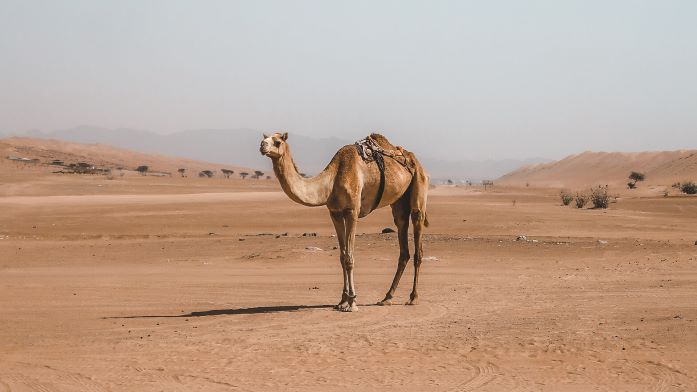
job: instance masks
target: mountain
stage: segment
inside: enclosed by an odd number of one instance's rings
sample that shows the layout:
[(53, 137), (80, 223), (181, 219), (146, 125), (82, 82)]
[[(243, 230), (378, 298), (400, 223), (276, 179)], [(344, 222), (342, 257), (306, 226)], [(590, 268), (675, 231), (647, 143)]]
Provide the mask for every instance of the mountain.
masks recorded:
[(524, 160), (505, 159), (499, 160), (441, 160), (428, 157), (420, 157), (422, 164), (431, 175), (431, 181), (437, 183), (442, 183), (449, 179), (456, 182), (462, 182), (466, 180), (477, 182), (482, 180), (493, 179), (511, 171), (526, 165), (535, 164), (548, 161), (547, 159), (539, 158), (532, 158)]
[(521, 186), (527, 184), (534, 186), (557, 187), (573, 187), (608, 184), (618, 186), (623, 186), (629, 181), (628, 177), (631, 171), (637, 171), (646, 174), (645, 185), (670, 185), (676, 182), (688, 180), (697, 180), (697, 150), (680, 150), (678, 151), (639, 152), (628, 153), (624, 152), (585, 152), (567, 157), (561, 160), (552, 162), (526, 166), (505, 175), (496, 180), (496, 184)]
[[(250, 129), (242, 129), (216, 130), (212, 129), (190, 130), (164, 135), (143, 130), (129, 129), (110, 129), (91, 126), (80, 126), (74, 128), (50, 132), (32, 131), (25, 132), (24, 136), (56, 139), (82, 143), (96, 143), (124, 148), (136, 151), (183, 157), (191, 159), (257, 168), (271, 172), (271, 164), (269, 159), (259, 154), (258, 147), (261, 140), (262, 132)], [(545, 161), (541, 159), (517, 160), (495, 160), (481, 161), (461, 159), (447, 159), (433, 158), (423, 154), (414, 146), (404, 146), (408, 149), (415, 152), (434, 181), (444, 181), (448, 179), (464, 181), (466, 179), (476, 181), (495, 178), (523, 165)], [(332, 137), (326, 138), (312, 138), (291, 132), (289, 140), (297, 164), (301, 171), (311, 174), (320, 172), (330, 160), (339, 148), (355, 141)]]

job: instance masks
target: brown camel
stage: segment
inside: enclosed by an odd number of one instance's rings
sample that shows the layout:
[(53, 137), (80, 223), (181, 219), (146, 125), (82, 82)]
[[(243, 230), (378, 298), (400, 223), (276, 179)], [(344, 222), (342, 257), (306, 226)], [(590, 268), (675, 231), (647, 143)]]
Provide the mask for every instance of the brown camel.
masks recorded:
[[(418, 301), (417, 289), (422, 255), (422, 228), (428, 224), (426, 213), (428, 178), (414, 154), (394, 146), (383, 136), (373, 133), (369, 138), (380, 154), (384, 158), (367, 161), (363, 159), (356, 145), (348, 145), (341, 148), (324, 170), (315, 177), (305, 178), (299, 174), (287, 143), (288, 133), (276, 133), (271, 136), (264, 135), (259, 151), (272, 159), (274, 171), (284, 191), (293, 201), (308, 206), (327, 206), (337, 234), (344, 281), (341, 299), (335, 309), (348, 312), (357, 310), (356, 296), (353, 273), (356, 226), (359, 218), (366, 216), (375, 209), (390, 205), (398, 233), (400, 252), (397, 270), (389, 290), (379, 305), (389, 305), (410, 257), (408, 243), (408, 230), (410, 217), (414, 228), (414, 282), (408, 305), (415, 305)], [(381, 182), (381, 173), (377, 163), (379, 159), (383, 162), (384, 174)]]

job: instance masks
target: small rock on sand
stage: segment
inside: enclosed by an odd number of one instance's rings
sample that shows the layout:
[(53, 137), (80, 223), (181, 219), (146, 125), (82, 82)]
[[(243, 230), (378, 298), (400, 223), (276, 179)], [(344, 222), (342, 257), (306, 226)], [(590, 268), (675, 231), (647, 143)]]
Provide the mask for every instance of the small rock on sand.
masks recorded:
[(388, 227), (381, 230), (383, 231), (380, 231), (384, 234), (390, 233), (394, 233), (396, 231), (393, 229)]
[(315, 232), (311, 233), (303, 233), (302, 237), (316, 237), (317, 235), (317, 233), (313, 233)]
[(527, 237), (524, 235), (519, 235), (518, 237), (517, 235), (516, 241), (527, 241)]
[(430, 256), (422, 258), (422, 261), (438, 261), (439, 259), (437, 257), (433, 256)]
[(603, 245), (608, 244), (608, 241), (603, 240), (599, 240), (596, 242), (600, 245)]
[(313, 246), (309, 246), (305, 248), (306, 250), (313, 251), (321, 251), (324, 250), (318, 247)]

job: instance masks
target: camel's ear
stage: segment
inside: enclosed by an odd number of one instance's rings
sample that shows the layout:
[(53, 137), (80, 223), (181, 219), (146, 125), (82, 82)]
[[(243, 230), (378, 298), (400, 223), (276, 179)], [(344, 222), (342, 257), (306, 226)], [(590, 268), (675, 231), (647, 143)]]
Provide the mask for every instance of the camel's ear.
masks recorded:
[(285, 141), (288, 139), (288, 132), (285, 132), (281, 137), (282, 140)]
[(263, 138), (266, 139), (270, 137), (266, 134), (264, 133), (263, 133)]

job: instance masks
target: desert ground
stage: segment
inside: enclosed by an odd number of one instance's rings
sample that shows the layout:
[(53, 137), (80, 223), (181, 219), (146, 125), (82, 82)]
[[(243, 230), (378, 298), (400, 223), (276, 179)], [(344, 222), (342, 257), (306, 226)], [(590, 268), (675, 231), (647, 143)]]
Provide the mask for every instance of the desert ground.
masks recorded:
[[(607, 211), (560, 206), (558, 190), (528, 187), (492, 188), (440, 186), (431, 190), (428, 211), (431, 224), (426, 233), (419, 306), (374, 306), (387, 290), (397, 265), (398, 246), (395, 234), (380, 234), (383, 228), (393, 226), (389, 209), (379, 209), (359, 223), (355, 271), (360, 311), (346, 314), (331, 309), (340, 297), (342, 274), (332, 226), (326, 208), (308, 208), (292, 203), (273, 180), (89, 175), (60, 174), (3, 163), (0, 175), (0, 391), (576, 391), (697, 391), (697, 198), (649, 192), (622, 192)], [(411, 288), (411, 266), (404, 275), (395, 302), (406, 302)]]

